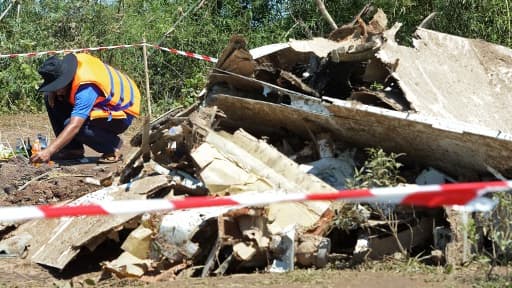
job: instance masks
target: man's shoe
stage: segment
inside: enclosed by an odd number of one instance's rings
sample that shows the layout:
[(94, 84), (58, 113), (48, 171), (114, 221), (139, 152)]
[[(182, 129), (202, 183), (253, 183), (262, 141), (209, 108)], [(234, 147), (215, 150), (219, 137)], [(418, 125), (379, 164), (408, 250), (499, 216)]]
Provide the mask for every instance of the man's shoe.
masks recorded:
[(64, 149), (54, 154), (51, 158), (53, 160), (77, 160), (83, 158), (84, 158), (84, 150), (82, 149), (71, 149), (73, 150), (68, 149)]
[(100, 158), (98, 159), (97, 163), (102, 164), (109, 164), (116, 163), (120, 161), (122, 161), (123, 156), (121, 152), (118, 150), (114, 151), (116, 152), (110, 153), (106, 153), (102, 154)]

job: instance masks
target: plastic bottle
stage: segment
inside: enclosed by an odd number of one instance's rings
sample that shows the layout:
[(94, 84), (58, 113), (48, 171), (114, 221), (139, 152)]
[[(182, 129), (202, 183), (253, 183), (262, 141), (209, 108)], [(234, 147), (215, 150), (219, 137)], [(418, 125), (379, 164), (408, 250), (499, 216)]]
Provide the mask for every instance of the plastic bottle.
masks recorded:
[(46, 148), (48, 145), (47, 137), (43, 135), (40, 133), (38, 133), (37, 136), (38, 140), (39, 139), (41, 147), (41, 149), (46, 149)]
[[(33, 142), (31, 148), (31, 154), (34, 155), (40, 152), (41, 150), (41, 146), (40, 141), (37, 137)], [(41, 164), (39, 163), (34, 163), (32, 164), (37, 167)]]

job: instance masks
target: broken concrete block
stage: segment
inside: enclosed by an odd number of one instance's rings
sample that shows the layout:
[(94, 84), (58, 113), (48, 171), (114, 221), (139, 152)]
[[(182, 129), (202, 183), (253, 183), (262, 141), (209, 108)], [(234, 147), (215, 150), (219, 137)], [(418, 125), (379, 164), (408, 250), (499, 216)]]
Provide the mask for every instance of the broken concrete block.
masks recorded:
[(239, 228), (242, 233), (243, 237), (248, 240), (254, 241), (260, 249), (269, 247), (270, 241), (271, 236), (268, 230), (267, 224), (268, 220), (265, 216), (242, 215), (242, 216), (236, 218)]
[(120, 278), (139, 278), (143, 276), (148, 270), (151, 266), (152, 261), (148, 260), (140, 259), (136, 257), (128, 252), (123, 252), (118, 258), (110, 262), (106, 262), (102, 265), (104, 270), (108, 271), (114, 274)]
[(0, 242), (0, 257), (22, 257), (26, 250), (30, 242), (33, 237), (28, 233), (21, 233), (21, 234), (5, 239)]
[(250, 261), (257, 252), (257, 249), (251, 244), (247, 244), (243, 242), (239, 242), (233, 246), (233, 253), (238, 260), (245, 261)]
[(143, 259), (147, 259), (149, 256), (149, 254), (153, 231), (152, 230), (142, 226), (139, 226), (129, 234), (127, 238), (124, 242), (121, 247), (124, 251), (128, 252), (138, 258)]
[(328, 261), (328, 255), (330, 251), (330, 240), (321, 236), (308, 234), (304, 234), (299, 237), (300, 242), (296, 250), (295, 255), (298, 263), (303, 266), (308, 267), (314, 266), (320, 268), (325, 267)]

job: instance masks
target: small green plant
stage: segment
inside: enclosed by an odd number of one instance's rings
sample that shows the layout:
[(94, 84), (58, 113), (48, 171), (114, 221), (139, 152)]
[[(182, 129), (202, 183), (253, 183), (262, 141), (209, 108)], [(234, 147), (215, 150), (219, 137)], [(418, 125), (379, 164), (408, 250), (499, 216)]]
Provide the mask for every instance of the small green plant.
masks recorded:
[[(476, 253), (475, 258), (490, 265), (487, 276), (490, 280), (494, 268), (499, 265), (508, 266), (512, 260), (512, 194), (508, 192), (493, 193), (493, 199), (497, 200), (497, 205), (492, 211), (482, 214), (477, 215), (473, 225), (474, 229), (469, 230), (469, 237), (476, 249)], [(484, 242), (490, 243), (488, 246), (481, 247)]]
[(375, 82), (374, 82), (370, 85), (370, 89), (374, 91), (381, 91), (385, 88), (384, 87), (381, 83)]
[(382, 187), (395, 186), (401, 183), (405, 183), (407, 181), (399, 175), (400, 169), (403, 165), (396, 160), (396, 159), (406, 154), (400, 153), (387, 153), (380, 148), (367, 148), (366, 150), (368, 157), (364, 164), (360, 169), (356, 169), (353, 179), (348, 179), (346, 187), (355, 188)]
[[(362, 167), (355, 170), (354, 177), (346, 181), (346, 186), (350, 188), (360, 188), (383, 187), (396, 186), (407, 181), (400, 175), (400, 169), (403, 165), (396, 160), (406, 154), (400, 153), (387, 153), (381, 148), (368, 148), (365, 149), (368, 156)], [(404, 248), (398, 237), (398, 217), (391, 206), (385, 204), (373, 205), (371, 209), (378, 214), (381, 219), (388, 221), (389, 232), (396, 240), (401, 254), (405, 257), (408, 257), (407, 247)], [(360, 208), (358, 211), (357, 206), (344, 205), (341, 209), (334, 209), (336, 215), (333, 220), (333, 223), (336, 227), (345, 229), (352, 228), (349, 224), (356, 225), (364, 222)]]
[[(405, 179), (399, 175), (399, 170), (402, 164), (397, 162), (397, 158), (405, 154), (388, 153), (384, 152), (381, 148), (367, 148), (366, 151), (368, 158), (360, 169), (356, 169), (353, 178), (346, 181), (346, 188), (365, 188), (372, 187), (395, 186), (400, 183), (404, 183)], [(346, 231), (356, 228), (359, 224), (364, 223), (368, 215), (361, 215), (365, 209), (355, 205), (345, 203), (333, 206), (335, 216), (333, 219), (333, 226)]]
[(341, 230), (348, 231), (355, 229), (362, 223), (366, 221), (365, 215), (362, 215), (361, 209), (359, 209), (358, 205), (355, 205), (347, 203), (334, 203), (333, 210), (335, 214), (333, 218), (331, 227), (333, 228), (335, 227)]
[(9, 147), (5, 146), (1, 144), (0, 145), (0, 161), (5, 160), (7, 160), (11, 158), (16, 156), (15, 152)]

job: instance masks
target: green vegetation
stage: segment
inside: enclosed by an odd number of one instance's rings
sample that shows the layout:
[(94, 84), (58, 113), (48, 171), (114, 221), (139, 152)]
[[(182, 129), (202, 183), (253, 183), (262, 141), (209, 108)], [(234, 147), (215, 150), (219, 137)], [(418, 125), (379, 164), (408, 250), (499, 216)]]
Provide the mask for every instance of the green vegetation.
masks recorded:
[(402, 177), (400, 175), (400, 169), (403, 165), (396, 160), (405, 154), (389, 153), (384, 152), (381, 148), (367, 148), (366, 150), (368, 157), (364, 164), (360, 169), (356, 170), (353, 179), (348, 179), (347, 183), (347, 187), (356, 188), (362, 188), (385, 187), (396, 186), (401, 183), (405, 183), (407, 181)]
[[(508, 192), (501, 192), (491, 195), (497, 204), (494, 209), (486, 213), (480, 212), (471, 217), (468, 226), (468, 237), (472, 245), (472, 260), (470, 264), (478, 265), (487, 270), (486, 276), (481, 279), (477, 279), (476, 287), (502, 287), (510, 285), (509, 267), (512, 262), (512, 194)], [(367, 158), (363, 165), (356, 170), (353, 178), (347, 180), (347, 188), (363, 188), (396, 186), (407, 181), (399, 175), (402, 165), (397, 159), (404, 154), (388, 153), (379, 148), (366, 148)], [(354, 224), (363, 222), (356, 206), (346, 204), (333, 207), (336, 215), (332, 222), (337, 228), (347, 230), (355, 228)], [(390, 266), (401, 271), (409, 271), (417, 268), (421, 270), (432, 269), (422, 264), (419, 258), (410, 257), (402, 247), (404, 259)], [(452, 265), (446, 265), (444, 268), (446, 273), (451, 273)], [(503, 271), (496, 271), (495, 267), (504, 267), (507, 275), (503, 276)], [(391, 225), (389, 227), (393, 235), (396, 235), (396, 228)], [(374, 267), (374, 263), (367, 263), (367, 268)], [(392, 212), (388, 217), (396, 217)], [(387, 214), (378, 211), (381, 216)], [(379, 210), (379, 205), (375, 206)], [(395, 265), (401, 263), (405, 265)]]
[[(407, 181), (400, 175), (400, 167), (404, 166), (396, 160), (405, 154), (387, 153), (382, 148), (365, 148), (367, 158), (364, 163), (360, 168), (355, 170), (353, 178), (346, 180), (346, 187), (350, 189), (382, 187), (396, 186)], [(333, 221), (333, 226), (346, 231), (357, 228), (358, 224), (365, 222), (365, 217), (360, 213), (359, 206), (345, 203), (339, 202), (333, 204), (332, 208), (335, 214)], [(377, 206), (377, 211), (383, 218), (387, 218), (381, 208)], [(396, 227), (389, 227), (392, 229), (396, 229)], [(397, 215), (391, 215), (392, 218)]]
[[(0, 11), (3, 12), (14, 3), (0, 21), (0, 54), (17, 53), (122, 44), (140, 43), (144, 37), (147, 42), (178, 49), (218, 57), (231, 35), (236, 33), (244, 35), (248, 40), (250, 48), (271, 43), (286, 41), (290, 38), (304, 38), (327, 35), (331, 29), (321, 16), (312, 0), (271, 0), (162, 1), (129, 0), (107, 1), (56, 0), (34, 1), (6, 1), (0, 1)], [(391, 24), (397, 21), (404, 23), (399, 35), (402, 43), (410, 43), (410, 35), (421, 21), (433, 11), (439, 12), (430, 25), (433, 29), (458, 35), (483, 39), (505, 45), (511, 46), (511, 21), (509, 1), (445, 0), (380, 0), (372, 2), (387, 13)], [(153, 101), (153, 109), (157, 114), (177, 105), (191, 103), (203, 86), (212, 63), (187, 58), (149, 48), (150, 83)], [(0, 113), (34, 112), (43, 110), (41, 98), (35, 91), (41, 81), (36, 71), (38, 67), (46, 57), (0, 59)], [(144, 73), (141, 48), (128, 48), (96, 52), (92, 52), (108, 63), (125, 71), (144, 87)], [(326, 7), (337, 23), (345, 23), (351, 20), (367, 2), (362, 0), (326, 1)]]
[(380, 91), (384, 89), (384, 85), (381, 85), (383, 84), (376, 82), (374, 82), (370, 85), (370, 89), (376, 91)]
[(508, 192), (502, 192), (491, 195), (497, 203), (496, 207), (488, 213), (477, 213), (474, 218), (470, 219), (468, 226), (468, 237), (472, 244), (473, 261), (479, 263), (489, 265), (486, 277), (487, 280), (503, 280), (495, 270), (497, 266), (507, 267), (507, 273), (512, 260), (512, 195)]

